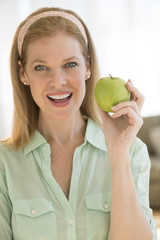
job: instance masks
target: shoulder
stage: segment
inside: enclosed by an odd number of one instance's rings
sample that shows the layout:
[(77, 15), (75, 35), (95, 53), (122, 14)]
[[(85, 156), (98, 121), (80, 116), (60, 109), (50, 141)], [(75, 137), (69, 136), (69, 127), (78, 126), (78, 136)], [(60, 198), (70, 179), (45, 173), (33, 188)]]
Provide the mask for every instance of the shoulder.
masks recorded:
[(0, 142), (0, 168), (1, 172), (8, 164), (9, 166), (11, 162), (13, 162), (17, 161), (19, 157), (23, 152), (22, 150), (15, 151), (15, 150), (7, 146), (8, 145), (2, 142)]
[(141, 172), (148, 171), (150, 169), (151, 165), (150, 159), (149, 156), (147, 147), (145, 143), (137, 137), (136, 138), (130, 150), (131, 160), (131, 164), (132, 172), (136, 174), (136, 173)]
[(12, 155), (12, 156), (18, 153), (20, 151), (17, 151), (10, 147), (4, 142), (0, 142), (0, 158), (4, 156), (6, 156), (6, 157), (10, 155)]
[(135, 154), (137, 151), (142, 150), (143, 152), (147, 152), (146, 151), (148, 152), (147, 147), (146, 145), (140, 138), (136, 137), (134, 142), (133, 143), (132, 148), (131, 146), (130, 152), (131, 154)]

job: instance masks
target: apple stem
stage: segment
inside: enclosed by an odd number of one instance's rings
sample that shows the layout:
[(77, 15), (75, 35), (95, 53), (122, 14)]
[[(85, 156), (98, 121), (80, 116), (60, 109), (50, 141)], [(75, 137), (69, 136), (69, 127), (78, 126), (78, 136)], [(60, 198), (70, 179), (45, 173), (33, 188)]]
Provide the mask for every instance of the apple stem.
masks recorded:
[(112, 81), (113, 79), (113, 78), (111, 74), (108, 75), (111, 77)]

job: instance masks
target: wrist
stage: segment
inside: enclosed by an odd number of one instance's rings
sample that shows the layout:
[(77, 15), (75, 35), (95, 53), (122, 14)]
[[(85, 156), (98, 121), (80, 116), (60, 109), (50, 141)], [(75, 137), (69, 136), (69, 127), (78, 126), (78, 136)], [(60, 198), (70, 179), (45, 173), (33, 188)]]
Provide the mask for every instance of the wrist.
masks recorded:
[(125, 152), (109, 152), (109, 159), (111, 164), (112, 172), (113, 174), (113, 172), (117, 172), (118, 170), (118, 172), (126, 170), (129, 170), (130, 168), (130, 154), (127, 152), (123, 153)]

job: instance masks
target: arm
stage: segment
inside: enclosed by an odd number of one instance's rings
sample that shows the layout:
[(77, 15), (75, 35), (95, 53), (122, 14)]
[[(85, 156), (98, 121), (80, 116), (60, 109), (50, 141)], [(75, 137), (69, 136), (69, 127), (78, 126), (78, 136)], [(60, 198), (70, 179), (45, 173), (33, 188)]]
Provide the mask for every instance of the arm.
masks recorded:
[(1, 171), (0, 174), (0, 239), (13, 240), (12, 234), (11, 223), (11, 205), (7, 192), (6, 184), (5, 180), (5, 176)]
[[(138, 175), (140, 176), (136, 176), (136, 181), (137, 187), (135, 185), (129, 164), (125, 164), (123, 167), (115, 168), (112, 174), (113, 178), (112, 193), (111, 219), (110, 240), (115, 239), (113, 240), (120, 239), (127, 239), (131, 240), (133, 239), (140, 240), (142, 239), (149, 240), (153, 239), (152, 232), (146, 217), (140, 205), (137, 192), (141, 190), (135, 189), (141, 187), (137, 185), (142, 184), (142, 188), (144, 188), (144, 192), (146, 195), (143, 196), (148, 203), (148, 198), (147, 193), (144, 185), (146, 184), (145, 180), (148, 180), (146, 175), (149, 169), (145, 172)], [(123, 156), (124, 161), (128, 162), (130, 158), (128, 155), (128, 158), (125, 156)], [(141, 182), (141, 178), (144, 178), (144, 181)], [(141, 161), (142, 159), (138, 159)]]
[(108, 148), (110, 163), (111, 161), (112, 175), (112, 196), (111, 215), (110, 236), (110, 240), (149, 240), (153, 240), (153, 235), (150, 227), (139, 203), (135, 185), (133, 179), (131, 171), (131, 166), (130, 149), (143, 122), (140, 114), (140, 110), (142, 106), (144, 101), (143, 97), (137, 89), (133, 86), (131, 82), (127, 82), (127, 88), (132, 92), (132, 100), (128, 102), (124, 102), (119, 104), (113, 109), (114, 113), (112, 116), (100, 110), (100, 112), (102, 119), (104, 132)]

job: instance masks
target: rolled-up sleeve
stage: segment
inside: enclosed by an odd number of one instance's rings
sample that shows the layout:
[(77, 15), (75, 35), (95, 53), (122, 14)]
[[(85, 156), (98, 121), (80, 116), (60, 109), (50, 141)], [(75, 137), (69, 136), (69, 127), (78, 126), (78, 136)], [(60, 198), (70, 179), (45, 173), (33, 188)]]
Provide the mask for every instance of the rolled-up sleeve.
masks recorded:
[(154, 236), (154, 240), (157, 240), (156, 224), (153, 218), (153, 213), (151, 207), (150, 209), (149, 200), (149, 188), (150, 170), (151, 164), (147, 148), (146, 146), (141, 140), (137, 139), (136, 143), (133, 146), (131, 150), (131, 164), (132, 172), (136, 188), (139, 201), (139, 202), (150, 225)]
[(8, 195), (7, 187), (6, 186), (5, 175), (0, 170), (0, 239), (7, 240), (13, 240), (11, 224), (11, 213), (12, 209), (10, 201)]

